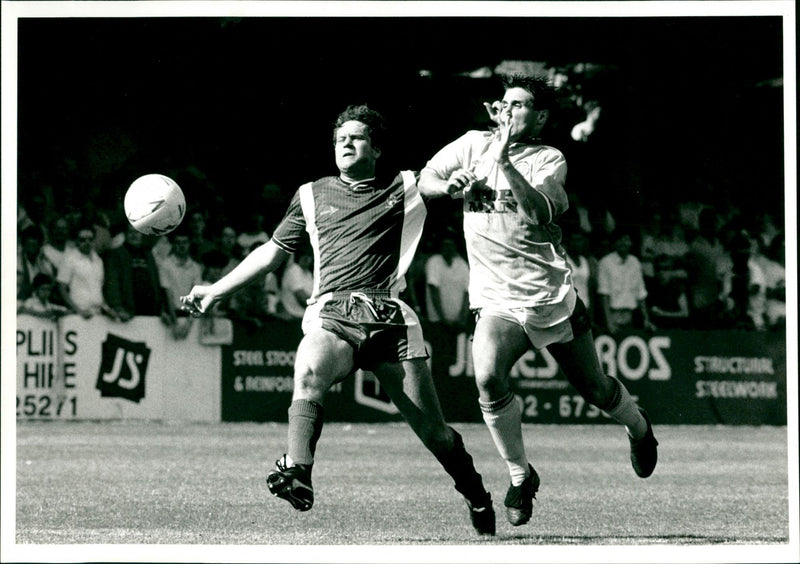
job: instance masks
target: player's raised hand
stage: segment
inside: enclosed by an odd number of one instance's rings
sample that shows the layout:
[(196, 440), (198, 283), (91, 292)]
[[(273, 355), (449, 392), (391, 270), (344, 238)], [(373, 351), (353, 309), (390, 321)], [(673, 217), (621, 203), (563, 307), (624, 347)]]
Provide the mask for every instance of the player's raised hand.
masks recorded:
[(188, 295), (179, 297), (182, 304), (182, 309), (194, 317), (198, 317), (209, 310), (218, 301), (218, 297), (210, 291), (210, 286), (195, 285)]
[(483, 103), (489, 117), (495, 124), (499, 125), (503, 125), (506, 120), (502, 102), (497, 100), (490, 103), (486, 102)]
[(466, 169), (461, 168), (454, 171), (449, 178), (447, 182), (447, 188), (448, 194), (452, 195), (467, 190), (471, 184), (475, 182), (477, 178), (474, 173)]

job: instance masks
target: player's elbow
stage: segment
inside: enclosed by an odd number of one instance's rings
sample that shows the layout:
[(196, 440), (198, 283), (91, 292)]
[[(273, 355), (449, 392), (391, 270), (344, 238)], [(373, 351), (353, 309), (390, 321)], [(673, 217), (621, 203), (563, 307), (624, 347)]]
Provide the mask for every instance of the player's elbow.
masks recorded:
[(420, 177), (418, 183), (419, 192), (424, 196), (429, 197), (443, 196), (447, 191), (442, 189), (443, 178), (442, 180), (437, 173), (431, 169), (425, 168), (420, 173)]

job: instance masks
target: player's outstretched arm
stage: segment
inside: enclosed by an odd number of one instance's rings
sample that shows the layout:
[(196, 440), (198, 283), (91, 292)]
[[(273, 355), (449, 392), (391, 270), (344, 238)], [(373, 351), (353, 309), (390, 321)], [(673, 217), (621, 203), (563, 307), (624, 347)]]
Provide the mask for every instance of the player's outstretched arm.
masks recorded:
[(180, 298), (183, 309), (194, 316), (198, 316), (208, 311), (216, 303), (228, 295), (240, 289), (260, 274), (266, 274), (275, 270), (289, 256), (288, 252), (282, 249), (270, 240), (257, 248), (244, 258), (241, 263), (228, 274), (213, 284), (206, 286), (195, 286), (188, 295)]

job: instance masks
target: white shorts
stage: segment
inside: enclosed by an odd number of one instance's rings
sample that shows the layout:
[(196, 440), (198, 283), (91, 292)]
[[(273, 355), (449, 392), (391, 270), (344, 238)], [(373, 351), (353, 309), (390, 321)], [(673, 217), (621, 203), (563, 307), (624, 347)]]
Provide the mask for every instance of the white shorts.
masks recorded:
[(520, 325), (523, 329), (534, 348), (540, 350), (552, 344), (569, 342), (589, 329), (591, 325), (587, 311), (583, 303), (572, 289), (560, 304), (532, 307), (504, 308), (497, 306), (490, 306), (479, 309), (477, 313), (477, 319), (484, 317), (496, 317)]

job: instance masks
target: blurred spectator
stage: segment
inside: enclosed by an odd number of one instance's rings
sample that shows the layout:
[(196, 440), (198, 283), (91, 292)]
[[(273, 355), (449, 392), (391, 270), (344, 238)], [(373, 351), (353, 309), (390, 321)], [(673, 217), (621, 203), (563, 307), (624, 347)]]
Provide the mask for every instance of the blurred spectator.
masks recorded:
[(573, 284), (593, 320), (594, 316), (593, 308), (595, 304), (598, 270), (598, 261), (590, 252), (588, 235), (581, 231), (573, 231), (567, 236), (566, 257), (572, 272)]
[(264, 220), (263, 215), (258, 212), (250, 212), (247, 216), (242, 229), (237, 238), (237, 242), (241, 250), (242, 255), (248, 254), (254, 245), (259, 245), (268, 241), (270, 237), (265, 231), (263, 226)]
[(215, 249), (216, 245), (206, 237), (206, 229), (207, 223), (205, 214), (200, 211), (193, 211), (188, 218), (188, 226), (190, 234), (190, 256), (201, 262), (206, 253)]
[(458, 253), (455, 237), (449, 234), (441, 236), (438, 252), (429, 257), (425, 266), (426, 290), (426, 309), (429, 322), (440, 323), (450, 328), (461, 330), (465, 329), (468, 323), (470, 314), (468, 293), (470, 276), (469, 265)]
[(786, 313), (786, 300), (785, 239), (781, 233), (773, 237), (765, 253), (759, 255), (760, 264), (766, 280), (766, 306), (765, 317), (767, 328), (774, 329), (785, 327)]
[(689, 251), (689, 246), (686, 240), (686, 235), (683, 226), (678, 222), (676, 214), (670, 213), (667, 217), (666, 223), (655, 238), (653, 242), (653, 248), (656, 255), (662, 255), (679, 260), (672, 263), (672, 268), (678, 268), (680, 263)]
[(225, 226), (221, 229), (216, 246), (225, 258), (226, 262), (222, 269), (222, 276), (225, 276), (237, 266), (241, 260), (240, 248), (238, 247), (236, 230), (230, 226)]
[(570, 192), (568, 196), (569, 206), (567, 210), (561, 217), (559, 223), (564, 231), (570, 232), (579, 230), (596, 237), (602, 238), (612, 233), (616, 228), (616, 219), (606, 207), (597, 205), (591, 206), (584, 202), (583, 198), (576, 192)]
[(157, 264), (160, 274), (162, 284), (166, 291), (168, 306), (176, 315), (184, 317), (186, 316), (181, 307), (180, 297), (189, 293), (192, 287), (201, 283), (203, 276), (203, 267), (190, 256), (190, 236), (187, 229), (182, 226), (170, 234), (171, 246), (169, 255)]
[(69, 237), (70, 231), (70, 227), (66, 218), (62, 217), (57, 217), (49, 228), (48, 241), (42, 248), (44, 254), (53, 265), (57, 271), (63, 261), (64, 256), (68, 249), (75, 249), (75, 244)]
[(124, 242), (121, 246), (109, 250), (104, 257), (105, 273), (104, 291), (107, 303), (117, 314), (121, 320), (126, 321), (135, 316), (163, 316), (170, 325), (174, 318), (174, 314), (168, 306), (165, 293), (160, 280), (159, 271), (145, 236), (131, 226), (128, 226)]
[(688, 299), (685, 276), (673, 268), (675, 259), (664, 255), (659, 255), (654, 262), (655, 275), (652, 279), (648, 289), (647, 303), (650, 311), (650, 318), (654, 325), (661, 329), (670, 329), (687, 328), (687, 322), (689, 315)]
[[(256, 278), (254, 282), (246, 286), (231, 297), (229, 312), (229, 317), (251, 329), (260, 329), (269, 318), (275, 316), (280, 299), (278, 279), (274, 272), (270, 272), (263, 278)], [(253, 248), (259, 247), (256, 243)], [(249, 248), (248, 253), (253, 250)]]
[(93, 227), (95, 235), (93, 246), (98, 255), (104, 255), (113, 245), (113, 235), (111, 229), (111, 222), (108, 213), (101, 210), (97, 210), (91, 202), (84, 206), (82, 215)]
[(713, 208), (706, 208), (698, 215), (698, 232), (689, 245), (689, 251), (685, 258), (689, 294), (690, 320), (693, 329), (714, 329), (723, 327), (726, 306), (723, 300), (726, 294), (725, 281), (725, 272), (730, 269), (730, 259), (717, 236), (717, 218)]
[(313, 264), (313, 255), (310, 248), (301, 247), (287, 263), (280, 283), (281, 301), (283, 310), (290, 319), (303, 319), (308, 300), (312, 294), (314, 281)]
[(51, 302), (51, 296), (54, 283), (53, 279), (49, 276), (40, 272), (34, 278), (32, 284), (33, 294), (25, 300), (19, 303), (17, 311), (18, 314), (25, 314), (48, 319), (55, 320), (70, 312), (66, 307)]
[[(202, 258), (203, 272), (203, 279), (202, 283), (209, 285), (214, 283), (224, 276), (224, 270), (228, 263), (226, 256), (219, 249), (214, 249), (204, 254)], [(202, 319), (209, 319), (214, 316), (219, 317), (227, 316), (229, 305), (229, 299), (223, 299), (215, 305), (209, 316)]]
[(726, 314), (730, 324), (741, 329), (752, 329), (758, 327), (763, 312), (764, 300), (764, 281), (760, 269), (751, 262), (751, 254), (755, 241), (745, 224), (745, 218), (740, 218), (727, 226), (726, 243), (730, 258), (730, 283), (725, 288), (724, 295), (729, 296), (729, 305)]
[(17, 232), (20, 233), (29, 227), (35, 226), (36, 224), (29, 214), (26, 208), (22, 202), (19, 199), (17, 202)]
[(23, 230), (20, 235), (20, 241), (21, 249), (17, 256), (17, 298), (24, 301), (33, 294), (33, 280), (37, 274), (45, 274), (52, 278), (56, 272), (55, 267), (43, 251), (44, 234), (38, 226), (31, 225)]
[[(199, 319), (199, 330), (200, 342), (206, 344), (231, 344), (233, 336), (233, 327), (227, 319), (229, 315), (230, 298), (225, 298), (216, 303), (208, 314)], [(215, 283), (223, 276), (223, 270), (227, 263), (226, 256), (217, 248), (204, 254), (202, 258), (203, 270), (203, 285), (209, 285)]]
[[(413, 257), (406, 275), (406, 287), (401, 297), (405, 301), (410, 305), (421, 319), (427, 319), (428, 315), (426, 309), (425, 299), (426, 293), (426, 281), (425, 268), (428, 260), (433, 253), (432, 249), (433, 241), (431, 237), (423, 237), (416, 252)], [(432, 217), (429, 211), (429, 217)]]
[(663, 225), (662, 216), (660, 212), (654, 209), (648, 215), (648, 219), (642, 223), (640, 231), (640, 236), (639, 257), (642, 268), (644, 278), (647, 285), (655, 276), (655, 260), (658, 253), (656, 247), (656, 240), (662, 235)]
[(585, 111), (586, 119), (576, 124), (572, 129), (570, 135), (574, 141), (583, 143), (587, 142), (594, 131), (601, 114), (601, 107), (597, 101), (589, 100), (582, 106)]
[(57, 280), (63, 300), (72, 311), (87, 319), (99, 313), (104, 313), (115, 319), (116, 313), (106, 304), (103, 293), (104, 279), (105, 272), (103, 262), (93, 247), (95, 238), (94, 228), (90, 223), (78, 226), (76, 233), (76, 249), (67, 252), (57, 275)]
[(642, 324), (645, 329), (653, 329), (645, 303), (647, 293), (639, 260), (630, 253), (632, 246), (631, 235), (619, 229), (612, 238), (615, 250), (602, 258), (598, 266), (598, 292), (602, 303), (606, 327), (612, 335), (622, 329), (634, 327), (634, 312), (640, 312), (642, 319)]

